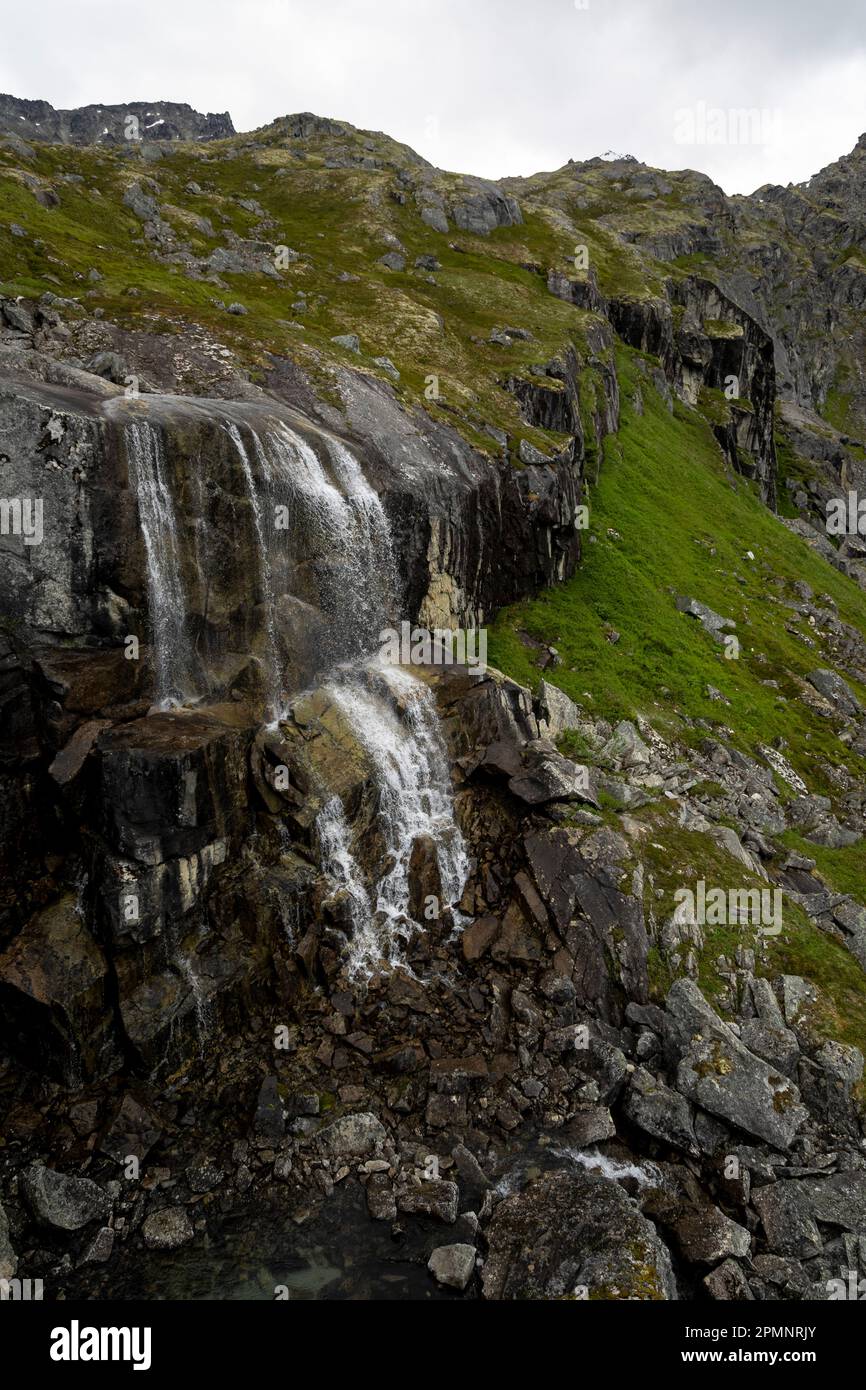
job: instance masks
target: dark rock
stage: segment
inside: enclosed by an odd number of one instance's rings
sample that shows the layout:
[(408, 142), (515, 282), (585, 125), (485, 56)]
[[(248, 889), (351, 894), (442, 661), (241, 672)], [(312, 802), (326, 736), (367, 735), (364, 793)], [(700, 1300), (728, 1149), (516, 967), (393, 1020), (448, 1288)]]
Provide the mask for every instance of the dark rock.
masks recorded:
[(133, 1095), (127, 1093), (100, 1144), (100, 1149), (123, 1165), (129, 1156), (135, 1156), (141, 1164), (162, 1134), (162, 1124), (153, 1111), (139, 1103)]
[(0, 958), (0, 1035), (6, 1048), (29, 1066), (44, 1069), (71, 1086), (110, 1073), (118, 1063), (118, 1051), (111, 1033), (108, 972), (105, 957), (84, 922), (75, 897), (71, 894), (34, 916)]
[(438, 1247), (432, 1252), (428, 1261), (428, 1269), (440, 1284), (463, 1291), (468, 1285), (474, 1273), (476, 1256), (475, 1247), (467, 1244), (455, 1244)]
[(11, 1242), (8, 1218), (3, 1207), (0, 1202), (0, 1280), (13, 1278), (17, 1270), (17, 1256)]
[(591, 1106), (577, 1111), (567, 1124), (565, 1131), (569, 1143), (581, 1148), (596, 1144), (616, 1136), (616, 1127), (609, 1109), (602, 1106)]
[(453, 1224), (457, 1221), (459, 1198), (459, 1190), (456, 1183), (444, 1180), (432, 1180), (415, 1183), (404, 1182), (397, 1187), (395, 1194), (398, 1210), (406, 1214), (432, 1217), (446, 1224)]
[(748, 1230), (726, 1216), (717, 1208), (707, 1203), (686, 1213), (673, 1227), (673, 1234), (683, 1257), (689, 1261), (700, 1264), (716, 1264), (729, 1257), (744, 1258), (750, 1254), (751, 1240)]
[(380, 1157), (388, 1141), (387, 1131), (374, 1114), (361, 1112), (340, 1117), (318, 1132), (315, 1145), (321, 1153), (335, 1158), (348, 1156), (359, 1157)]
[(802, 1258), (819, 1254), (822, 1248), (822, 1240), (814, 1217), (812, 1203), (808, 1191), (802, 1183), (794, 1181), (779, 1181), (757, 1189), (753, 1194), (752, 1202), (761, 1219), (768, 1244), (775, 1253)]
[(677, 1071), (677, 1089), (686, 1097), (710, 1112), (782, 1149), (788, 1148), (806, 1116), (797, 1087), (773, 1068), (750, 1052), (709, 1007), (695, 984), (688, 979), (680, 979), (672, 986), (667, 999), (667, 1007), (681, 1059)]
[(69, 1231), (78, 1230), (96, 1220), (107, 1221), (112, 1211), (111, 1199), (97, 1184), (86, 1178), (61, 1173), (49, 1168), (35, 1165), (26, 1170), (22, 1178), (23, 1194), (36, 1220), (42, 1225), (56, 1230)]
[(263, 1080), (258, 1096), (253, 1124), (253, 1131), (256, 1136), (277, 1142), (283, 1138), (285, 1131), (285, 1118), (283, 1105), (279, 1092), (277, 1076), (270, 1075)]
[(656, 1079), (640, 1066), (632, 1073), (623, 1101), (623, 1111), (627, 1118), (640, 1129), (654, 1138), (690, 1153), (697, 1153), (698, 1147), (694, 1127), (694, 1111), (688, 1100)]
[(713, 1270), (704, 1277), (703, 1284), (710, 1297), (717, 1300), (734, 1301), (754, 1301), (754, 1296), (741, 1266), (734, 1259), (726, 1259)]
[(145, 1245), (150, 1249), (168, 1251), (178, 1249), (187, 1244), (194, 1238), (194, 1232), (189, 1216), (182, 1207), (166, 1207), (151, 1213), (146, 1217), (142, 1226), (142, 1233)]
[(636, 1205), (617, 1184), (598, 1175), (560, 1171), (550, 1172), (498, 1205), (487, 1229), (488, 1253), (482, 1276), (485, 1299), (567, 1299), (582, 1295), (574, 1291), (584, 1289), (588, 1298), (664, 1300), (677, 1297), (669, 1253)]

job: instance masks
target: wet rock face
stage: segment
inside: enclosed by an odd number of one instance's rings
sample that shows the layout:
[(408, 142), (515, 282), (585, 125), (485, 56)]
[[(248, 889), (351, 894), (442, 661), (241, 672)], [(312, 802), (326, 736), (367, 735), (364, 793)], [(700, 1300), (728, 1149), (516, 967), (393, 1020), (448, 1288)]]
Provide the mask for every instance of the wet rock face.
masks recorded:
[[(702, 388), (725, 392), (729, 402), (730, 423), (715, 427), (716, 436), (732, 467), (757, 481), (762, 499), (773, 509), (776, 505), (777, 471), (773, 430), (773, 412), (776, 393), (774, 342), (764, 325), (712, 282), (692, 275), (666, 284), (665, 297), (604, 298), (591, 276), (576, 282), (557, 272), (551, 272), (547, 285), (555, 296), (604, 316), (620, 338), (638, 350), (658, 358), (666, 380), (687, 404), (696, 405)], [(536, 390), (533, 405), (539, 416), (554, 411), (554, 403)], [(556, 402), (556, 414), (562, 419), (568, 411), (567, 396)], [(599, 437), (607, 432), (606, 422), (600, 421)], [(616, 391), (605, 390), (616, 406)], [(521, 386), (520, 393), (531, 398), (533, 394)]]
[[(189, 678), (205, 692), (253, 676), (242, 674), (252, 655), (263, 656), (268, 583), (276, 603), (277, 636), (285, 650), (289, 688), (303, 685), (316, 661), (316, 649), (342, 617), (334, 608), (335, 568), (344, 562), (339, 535), (319, 535), (311, 512), (272, 556), (273, 573), (266, 576), (258, 562), (262, 530), (278, 524), (275, 508), (303, 509), (304, 465), (295, 452), (263, 462), (269, 439), (287, 429), (318, 457), (333, 486), (342, 487), (318, 420), (303, 420), (278, 403), (232, 407), (215, 401), (148, 396), (129, 401), (118, 388), (70, 368), (51, 373), (37, 354), (18, 353), (13, 364), (28, 380), (0, 382), (0, 432), (11, 461), (9, 495), (41, 502), (39, 542), (29, 543), (25, 534), (2, 537), (0, 574), (11, 613), (34, 634), (116, 644), (133, 634), (144, 646), (148, 638), (148, 553), (140, 524), (141, 486), (155, 476), (174, 514), (179, 585), (183, 591), (192, 657)], [(499, 606), (570, 575), (580, 554), (574, 515), (581, 496), (579, 447), (554, 462), (518, 469), (485, 459), (444, 428), (405, 414), (380, 385), (344, 377), (346, 441), (386, 507), (400, 569), (395, 618), (418, 618), (429, 626), (476, 625)], [(289, 402), (326, 415), (306, 390), (275, 381)], [(146, 470), (138, 458), (136, 429), (156, 432), (146, 443)], [(259, 480), (258, 515), (251, 493), (251, 473)], [(38, 379), (42, 371), (63, 378), (64, 386)]]
[(714, 430), (734, 469), (756, 479), (764, 503), (775, 509), (777, 480), (775, 448), (773, 437), (773, 411), (776, 392), (773, 340), (763, 327), (746, 311), (707, 280), (689, 277), (668, 285), (669, 300), (611, 300), (607, 311), (618, 334), (628, 343), (659, 358), (669, 381), (687, 403), (696, 404), (701, 387), (725, 392), (730, 404), (731, 422)]
[(249, 813), (246, 798), (246, 753), (252, 730), (234, 727), (213, 713), (163, 713), (107, 731), (97, 743), (100, 780), (97, 796), (104, 815), (105, 833), (121, 855), (152, 867), (172, 858), (189, 857), (217, 840), (237, 844), (246, 828)]
[[(4, 379), (0, 389), (0, 449), (4, 456), (4, 494), (36, 508), (28, 529), (26, 506), (17, 535), (14, 529), (0, 538), (0, 574), (7, 616), (25, 625), (30, 634), (50, 633), (53, 639), (81, 639), (101, 630), (100, 616), (110, 572), (117, 569), (124, 542), (136, 548), (130, 517), (124, 527), (123, 478), (112, 456), (107, 452), (99, 423), (100, 394), (81, 389)], [(103, 505), (107, 495), (115, 497), (113, 516)], [(122, 590), (119, 574), (114, 577), (114, 592)]]

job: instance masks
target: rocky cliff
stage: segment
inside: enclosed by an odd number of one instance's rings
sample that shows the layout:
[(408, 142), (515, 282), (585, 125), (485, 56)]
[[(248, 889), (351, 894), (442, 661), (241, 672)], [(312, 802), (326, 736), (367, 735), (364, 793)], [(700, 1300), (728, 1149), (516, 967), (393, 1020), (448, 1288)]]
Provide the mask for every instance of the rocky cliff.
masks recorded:
[[(376, 1297), (388, 1281), (480, 1298), (825, 1299), (866, 1236), (862, 1101), (866, 916), (861, 884), (866, 788), (866, 599), (856, 537), (837, 545), (823, 527), (822, 506), (864, 468), (857, 289), (862, 147), (802, 188), (728, 199), (703, 176), (602, 159), (502, 185), (438, 170), (386, 136), (302, 113), (240, 137), (227, 120), (164, 104), (68, 113), (3, 97), (0, 151), (0, 464), (2, 471), (0, 690), (0, 1083), (6, 1140), (0, 1160), (0, 1278), (18, 1268), (65, 1294), (147, 1294), (157, 1250), (179, 1297), (236, 1292), (237, 1273), (213, 1260), (205, 1291), (196, 1252), (239, 1220), (256, 1268), (277, 1271), (274, 1232), (301, 1225), (337, 1265), (321, 1277), (339, 1295)], [(496, 667), (448, 651), (483, 628)], [(432, 643), (385, 658), (383, 636), (404, 633)], [(120, 129), (129, 113), (155, 121), (133, 142)], [(797, 264), (797, 319), (780, 289)]]
[(82, 145), (117, 145), (130, 140), (163, 141), (205, 141), (230, 137), (235, 133), (229, 113), (203, 115), (184, 103), (160, 102), (152, 103), (134, 102), (124, 105), (91, 105), (70, 110), (58, 110), (45, 101), (32, 101), (0, 93), (0, 131), (13, 140)]

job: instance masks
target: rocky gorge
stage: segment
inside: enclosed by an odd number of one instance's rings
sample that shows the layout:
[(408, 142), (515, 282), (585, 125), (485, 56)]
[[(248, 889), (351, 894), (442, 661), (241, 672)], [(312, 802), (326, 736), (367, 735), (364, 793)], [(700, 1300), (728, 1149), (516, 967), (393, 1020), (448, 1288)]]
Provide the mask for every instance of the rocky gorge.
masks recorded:
[[(228, 119), (167, 107), (150, 139), (124, 135), (124, 121), (165, 108), (117, 108), (101, 136), (91, 116), (0, 98), (0, 346), (2, 825), (0, 840), (0, 1278), (42, 1278), (47, 1297), (259, 1297), (798, 1301), (829, 1298), (864, 1260), (866, 1189), (863, 1112), (866, 777), (866, 603), (858, 537), (827, 538), (821, 508), (864, 469), (860, 365), (864, 144), (809, 186), (730, 201), (703, 176), (602, 159), (502, 185), (442, 172), (386, 137), (302, 113), (239, 137)], [(441, 634), (491, 628), (493, 663), (388, 664), (382, 634), (405, 623)], [(807, 301), (796, 329), (779, 308), (777, 272), (748, 260), (759, 236), (797, 259)], [(819, 199), (845, 220), (845, 267), (820, 263), (812, 218)], [(702, 882), (739, 896), (724, 916), (684, 909), (675, 894)], [(767, 887), (784, 898), (779, 929), (750, 912)], [(815, 350), (806, 316), (833, 312), (837, 330)]]

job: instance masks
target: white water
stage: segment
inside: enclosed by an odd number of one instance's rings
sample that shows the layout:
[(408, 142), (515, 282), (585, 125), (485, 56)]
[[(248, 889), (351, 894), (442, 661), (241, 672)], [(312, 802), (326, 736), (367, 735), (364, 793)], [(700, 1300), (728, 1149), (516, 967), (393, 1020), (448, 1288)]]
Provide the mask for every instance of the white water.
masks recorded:
[(598, 1172), (603, 1176), (614, 1181), (629, 1179), (636, 1181), (639, 1186), (657, 1186), (661, 1184), (662, 1175), (656, 1165), (649, 1161), (644, 1166), (615, 1159), (592, 1150), (586, 1151), (570, 1146), (556, 1146), (550, 1151), (557, 1156), (564, 1158), (589, 1171)]
[(317, 815), (316, 830), (322, 868), (336, 892), (345, 892), (352, 929), (351, 953), (371, 963), (380, 947), (379, 939), (373, 928), (373, 907), (358, 865), (351, 852), (351, 834), (340, 797), (333, 796)]
[[(410, 914), (409, 867), (413, 845), (419, 836), (430, 836), (436, 845), (442, 888), (442, 901), (434, 906), (434, 916), (455, 905), (463, 890), (469, 869), (464, 840), (454, 819), (449, 769), (432, 695), (425, 685), (403, 669), (372, 663), (326, 689), (369, 757), (375, 774), (379, 822), (385, 846), (386, 870), (375, 886), (372, 911), (359, 901), (357, 907), (362, 920), (356, 922), (348, 959), (350, 974), (364, 975), (381, 959), (399, 963), (401, 942), (424, 923), (413, 922)], [(397, 700), (406, 708), (402, 720), (394, 705)], [(352, 872), (363, 881), (356, 865)], [(351, 858), (347, 842), (343, 852)]]
[(193, 693), (193, 685), (179, 542), (173, 501), (167, 478), (165, 458), (160, 433), (146, 422), (136, 420), (127, 427), (128, 456), (134, 478), (147, 560), (149, 607), (156, 676), (156, 705), (165, 708), (180, 703)]
[(494, 1186), (497, 1197), (506, 1198), (523, 1189), (531, 1178), (550, 1170), (552, 1160), (558, 1164), (562, 1161), (598, 1174), (610, 1181), (619, 1182), (630, 1179), (640, 1186), (664, 1187), (666, 1182), (661, 1170), (651, 1160), (641, 1165), (621, 1160), (599, 1153), (596, 1149), (586, 1150), (571, 1145), (553, 1144), (536, 1153), (522, 1156), (511, 1165)]
[[(263, 621), (267, 664), (268, 723), (288, 714), (287, 659), (276, 618), (279, 595), (296, 593), (301, 566), (314, 575), (319, 605), (329, 620), (319, 657), (319, 670), (335, 672), (328, 689), (369, 758), (377, 794), (379, 825), (386, 852), (380, 881), (368, 884), (352, 851), (352, 834), (339, 798), (330, 798), (315, 824), (323, 869), (334, 889), (346, 894), (352, 930), (347, 962), (352, 975), (367, 975), (380, 960), (399, 964), (403, 944), (422, 924), (410, 920), (408, 871), (413, 845), (419, 836), (430, 836), (436, 845), (442, 886), (441, 911), (457, 904), (469, 872), (464, 842), (454, 819), (449, 769), (433, 698), (428, 688), (403, 668), (383, 666), (374, 656), (382, 629), (392, 618), (398, 602), (399, 579), (386, 512), (350, 450), (339, 439), (324, 438), (324, 463), (308, 441), (286, 423), (275, 419), (261, 431), (227, 421), (225, 427), (239, 463), (249, 503)], [(130, 423), (127, 436), (147, 554), (151, 621), (157, 666), (157, 702), (164, 707), (195, 695), (177, 526), (160, 436), (148, 423)], [(288, 529), (276, 526), (277, 507), (286, 508)]]
[(237, 426), (231, 422), (227, 427), (241, 465), (250, 501), (258, 547), (258, 560), (263, 603), (265, 610), (265, 625), (268, 654), (270, 703), (266, 714), (268, 722), (278, 719), (284, 708), (284, 698), (282, 672), (276, 629), (271, 551), (259, 488), (256, 483), (246, 448)]

